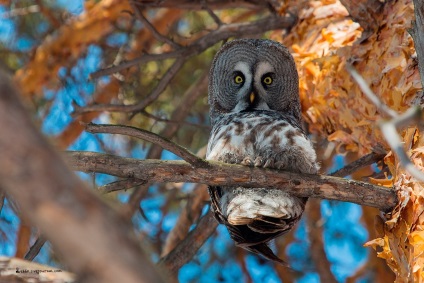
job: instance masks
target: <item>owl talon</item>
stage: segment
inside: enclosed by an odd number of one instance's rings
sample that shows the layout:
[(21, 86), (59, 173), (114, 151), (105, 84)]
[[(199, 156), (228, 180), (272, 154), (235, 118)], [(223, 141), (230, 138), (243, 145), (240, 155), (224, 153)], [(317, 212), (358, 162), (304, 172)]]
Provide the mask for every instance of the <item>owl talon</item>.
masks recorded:
[(241, 163), (240, 163), (241, 165), (250, 166), (254, 166), (254, 163), (250, 157), (245, 157)]
[(267, 159), (264, 165), (262, 166), (265, 168), (274, 168), (274, 161), (271, 159)]
[(286, 169), (286, 165), (288, 165), (284, 162), (276, 162), (274, 168), (281, 170), (282, 170)]
[(262, 157), (258, 156), (259, 157), (256, 157), (254, 164), (255, 167), (262, 167), (264, 163), (264, 159), (263, 161)]

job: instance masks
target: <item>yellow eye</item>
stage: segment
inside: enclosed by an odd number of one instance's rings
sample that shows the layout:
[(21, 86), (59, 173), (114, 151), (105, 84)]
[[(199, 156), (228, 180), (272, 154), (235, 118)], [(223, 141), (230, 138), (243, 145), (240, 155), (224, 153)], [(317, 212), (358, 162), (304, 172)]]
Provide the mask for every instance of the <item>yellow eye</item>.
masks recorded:
[(235, 75), (234, 81), (235, 83), (240, 84), (243, 82), (243, 77), (239, 75), (237, 75), (236, 77)]
[(266, 85), (270, 85), (272, 82), (272, 78), (268, 76), (264, 78), (263, 81)]

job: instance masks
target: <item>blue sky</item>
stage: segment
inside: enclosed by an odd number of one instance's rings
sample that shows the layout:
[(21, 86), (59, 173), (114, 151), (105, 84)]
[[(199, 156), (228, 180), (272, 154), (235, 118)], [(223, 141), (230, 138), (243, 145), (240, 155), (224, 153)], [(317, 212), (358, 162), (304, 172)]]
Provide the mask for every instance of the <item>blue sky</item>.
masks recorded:
[[(327, 201), (323, 201), (321, 207), (326, 255), (332, 264), (332, 270), (337, 279), (342, 282), (365, 263), (369, 250), (362, 247), (368, 236), (367, 231), (360, 222), (362, 211), (361, 207), (354, 204)], [(66, 70), (61, 70), (58, 75), (64, 82), (63, 87), (57, 91), (45, 90), (45, 98), (54, 98), (53, 103), (43, 122), (41, 129), (46, 135), (51, 136), (59, 134), (71, 121), (72, 101), (76, 101), (80, 106), (89, 102), (97, 84), (87, 80), (89, 74), (101, 67), (103, 53), (100, 48), (94, 45), (89, 47), (88, 51), (85, 57), (81, 59), (71, 71), (72, 79), (66, 77)], [(206, 244), (202, 247), (193, 261), (185, 265), (180, 271), (178, 277), (181, 282), (246, 282), (240, 265), (233, 261), (228, 259), (228, 253), (234, 250), (234, 246), (224, 226), (220, 226), (217, 231), (217, 237), (208, 240)], [(150, 222), (148, 222), (138, 215), (133, 219), (137, 228), (153, 237), (158, 233), (156, 225), (161, 222), (164, 232), (170, 231), (178, 217), (178, 210), (171, 210), (164, 216), (161, 208), (165, 202), (165, 197), (156, 193), (157, 186), (151, 186), (149, 196), (141, 204)], [(309, 245), (305, 220), (298, 225), (296, 232), (296, 241), (289, 246), (287, 257), (292, 259), (293, 269), (310, 270), (296, 282), (320, 282), (317, 274), (313, 271), (313, 267), (309, 257)], [(0, 242), (0, 255), (13, 256), (15, 252), (16, 231), (19, 224), (19, 219), (14, 213), (8, 201), (0, 214), (0, 231), (6, 233), (0, 239), (7, 239)], [(108, 135), (95, 136), (84, 132), (68, 149), (76, 150), (101, 151), (100, 141), (115, 152), (124, 152), (125, 137)], [(27, 38), (21, 38), (16, 35), (16, 30), (13, 19), (0, 19), (0, 42), (16, 50), (27, 51), (35, 44)], [(272, 264), (268, 263), (262, 264), (255, 255), (247, 255), (246, 264), (254, 282), (280, 282)], [(73, 14), (79, 14), (83, 11), (82, 1), (62, 1), (56, 3)], [(47, 243), (35, 261), (56, 265), (49, 253), (50, 247)], [(109, 43), (119, 45), (128, 39), (120, 34), (109, 37)], [(97, 174), (95, 179), (98, 186), (112, 181), (113, 177)], [(133, 157), (144, 158), (146, 150), (139, 146), (133, 152)], [(343, 156), (336, 156), (332, 171), (343, 166)], [(108, 115), (100, 115), (95, 122), (104, 123), (109, 123)], [(165, 151), (162, 155), (162, 159), (179, 159), (173, 154)], [(210, 264), (211, 250), (219, 260)], [(128, 199), (128, 195), (122, 194), (118, 198), (124, 202)], [(93, 176), (85, 174), (78, 174), (84, 179), (89, 180)], [(188, 192), (194, 187), (188, 184), (184, 189)], [(0, 14), (6, 10), (0, 6)]]

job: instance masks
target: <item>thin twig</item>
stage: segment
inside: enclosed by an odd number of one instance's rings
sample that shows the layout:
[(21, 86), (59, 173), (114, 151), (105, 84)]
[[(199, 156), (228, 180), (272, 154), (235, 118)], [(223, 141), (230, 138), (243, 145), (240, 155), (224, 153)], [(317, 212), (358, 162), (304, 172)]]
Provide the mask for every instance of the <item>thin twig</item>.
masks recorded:
[(158, 32), (156, 28), (151, 24), (143, 14), (142, 12), (133, 1), (129, 1), (132, 8), (133, 8), (134, 12), (137, 17), (152, 33), (155, 38), (160, 42), (166, 43), (171, 46), (175, 49), (177, 49), (181, 48), (181, 46), (172, 40)]
[(1, 189), (0, 187), (0, 215), (3, 208), (5, 199), (5, 194)]
[(144, 215), (145, 217), (144, 213), (141, 208), (140, 205), (141, 200), (144, 199), (148, 192), (148, 187), (149, 189), (150, 183), (146, 183), (136, 190), (135, 190), (133, 194), (131, 194), (129, 201), (121, 208), (120, 213), (123, 217), (127, 219), (131, 219), (135, 212), (140, 211), (141, 211), (142, 216)]
[(170, 124), (174, 124), (183, 125), (194, 127), (207, 130), (209, 130), (212, 128), (208, 125), (201, 124), (195, 123), (193, 123), (185, 121), (176, 121), (169, 119), (162, 118), (157, 116), (150, 113), (145, 110), (143, 110), (139, 113), (158, 122), (162, 122)]
[(97, 189), (100, 193), (105, 194), (113, 192), (122, 190), (126, 190), (139, 186), (143, 185), (147, 183), (145, 180), (142, 180), (131, 178), (117, 181), (98, 187)]
[(155, 61), (163, 60), (171, 58), (182, 58), (185, 60), (201, 53), (210, 47), (221, 41), (237, 35), (242, 34), (245, 36), (259, 34), (271, 30), (289, 28), (293, 26), (296, 21), (295, 17), (290, 16), (288, 17), (281, 17), (269, 16), (265, 18), (254, 22), (244, 23), (237, 23), (224, 25), (202, 37), (189, 46), (170, 52), (159, 54), (144, 55), (138, 58), (123, 63), (119, 65), (103, 69), (95, 72), (90, 75), (90, 79), (94, 79), (115, 73), (135, 65)]
[(353, 162), (334, 172), (328, 175), (338, 177), (344, 177), (350, 175), (359, 169), (359, 168), (370, 165), (381, 160), (386, 155), (385, 153), (381, 153), (371, 152), (371, 153), (364, 156)]
[(410, 174), (419, 181), (424, 182), (424, 173), (419, 170), (410, 159), (404, 149), (402, 145), (403, 144), (402, 140), (397, 131), (394, 123), (390, 121), (386, 122), (380, 123), (381, 132), (382, 130), (383, 135), (388, 143), (399, 159), (400, 163), (406, 170)]
[(219, 27), (223, 25), (223, 23), (219, 17), (211, 10), (205, 0), (202, 0), (202, 9), (206, 10), (211, 18), (214, 20), (218, 27)]
[(145, 140), (160, 146), (165, 149), (175, 154), (192, 165), (198, 167), (209, 167), (208, 162), (198, 157), (184, 148), (176, 144), (171, 141), (156, 134), (151, 132), (133, 127), (128, 126), (112, 125), (100, 125), (92, 123), (86, 124), (86, 131), (92, 133), (97, 133), (118, 134), (130, 136)]
[(104, 111), (127, 112), (136, 112), (142, 110), (156, 100), (159, 96), (166, 88), (170, 82), (185, 63), (185, 58), (182, 57), (175, 60), (172, 66), (170, 67), (151, 93), (147, 97), (136, 104), (130, 105), (120, 105), (100, 104), (82, 107), (78, 106), (74, 106), (74, 110), (73, 115), (76, 115), (88, 112), (99, 111)]
[(47, 240), (43, 236), (39, 236), (36, 240), (34, 244), (30, 247), (29, 251), (25, 254), (24, 259), (31, 261), (38, 255), (41, 249), (44, 245)]
[(129, 177), (149, 180), (149, 182), (188, 182), (230, 187), (232, 186), (253, 187), (280, 189), (297, 196), (304, 197), (320, 198), (350, 202), (375, 207), (387, 212), (397, 204), (397, 197), (394, 190), (368, 183), (328, 176), (303, 174), (260, 168), (246, 168), (246, 166), (209, 161), (209, 167), (203, 168), (194, 167), (184, 161), (156, 160), (140, 160), (99, 153), (74, 151), (76, 152), (67, 152), (68, 163), (75, 170), (86, 172), (94, 172), (103, 173), (123, 178)]
[[(199, 98), (207, 92), (208, 70), (204, 70), (197, 81), (186, 91), (180, 100), (180, 102), (171, 115), (170, 119), (171, 121), (180, 122), (184, 121), (192, 110), (193, 106)], [(159, 134), (161, 136), (170, 139), (172, 139), (177, 132), (179, 128), (179, 124), (175, 123), (170, 125), (162, 130)], [(149, 159), (159, 159), (161, 154), (162, 150), (159, 146), (153, 145), (150, 148), (146, 158)]]
[(370, 88), (366, 82), (362, 77), (355, 69), (352, 65), (348, 64), (346, 64), (346, 68), (349, 73), (356, 82), (363, 92), (372, 103), (384, 114), (392, 118), (398, 117), (398, 113), (390, 108), (379, 99)]

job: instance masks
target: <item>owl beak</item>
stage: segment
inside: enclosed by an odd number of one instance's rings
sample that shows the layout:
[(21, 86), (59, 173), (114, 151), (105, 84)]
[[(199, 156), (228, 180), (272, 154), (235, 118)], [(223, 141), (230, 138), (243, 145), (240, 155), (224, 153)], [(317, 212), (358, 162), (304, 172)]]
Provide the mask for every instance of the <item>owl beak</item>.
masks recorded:
[(252, 92), (250, 95), (250, 102), (252, 105), (255, 99), (255, 94)]

